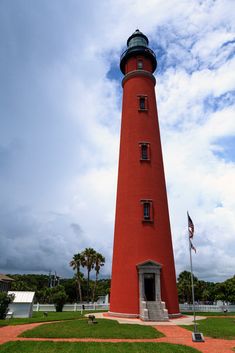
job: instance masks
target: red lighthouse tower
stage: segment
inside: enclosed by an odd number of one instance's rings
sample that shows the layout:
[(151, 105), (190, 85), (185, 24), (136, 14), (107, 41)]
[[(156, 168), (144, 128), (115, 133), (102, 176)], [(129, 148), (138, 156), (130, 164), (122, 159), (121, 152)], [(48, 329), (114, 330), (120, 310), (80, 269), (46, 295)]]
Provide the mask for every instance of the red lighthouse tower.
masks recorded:
[(124, 76), (122, 83), (123, 89), (122, 117), (116, 211), (110, 308), (110, 315), (129, 317), (139, 317), (144, 320), (167, 320), (169, 316), (179, 315), (179, 310), (169, 216), (158, 120), (155, 93), (155, 78), (153, 74), (157, 65), (155, 54), (148, 46), (148, 38), (137, 29), (127, 40), (127, 50), (121, 55), (120, 68)]

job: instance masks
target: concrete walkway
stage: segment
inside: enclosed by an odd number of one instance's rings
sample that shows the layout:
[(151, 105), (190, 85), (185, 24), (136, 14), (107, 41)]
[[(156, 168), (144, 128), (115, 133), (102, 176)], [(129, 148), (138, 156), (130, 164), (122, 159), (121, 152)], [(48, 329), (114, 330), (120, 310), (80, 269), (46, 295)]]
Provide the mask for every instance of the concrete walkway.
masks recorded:
[[(175, 344), (180, 344), (196, 348), (201, 352), (206, 353), (230, 353), (235, 351), (231, 350), (235, 347), (235, 340), (229, 340), (206, 338), (204, 343), (198, 343), (192, 342), (192, 337), (191, 332), (172, 323), (167, 325), (161, 323), (153, 326), (159, 331), (161, 332), (166, 336), (161, 338), (155, 339), (97, 339), (85, 338), (81, 339), (77, 338), (66, 339), (60, 338), (51, 339), (47, 338), (24, 338), (18, 337), (23, 331), (29, 330), (37, 326), (42, 325), (47, 323), (43, 322), (44, 323), (36, 323), (13, 326), (6, 326), (0, 328), (0, 345), (9, 341), (39, 341), (74, 342), (142, 342), (165, 342)], [(177, 319), (178, 324), (180, 320), (184, 320), (182, 319)], [(181, 321), (180, 324), (184, 322)]]
[[(129, 324), (135, 324), (151, 326), (161, 325), (162, 326), (166, 326), (173, 325), (171, 326), (180, 325), (192, 325), (193, 323), (193, 316), (190, 316), (184, 315), (180, 317), (175, 319), (171, 319), (168, 321), (161, 322), (147, 321), (143, 321), (137, 318), (123, 318), (119, 317), (109, 316), (108, 313), (94, 313), (90, 314), (87, 314), (84, 316), (93, 315), (97, 318), (101, 318), (115, 320), (122, 324), (128, 323)], [(207, 318), (203, 316), (198, 316), (197, 315), (196, 320), (202, 320)]]

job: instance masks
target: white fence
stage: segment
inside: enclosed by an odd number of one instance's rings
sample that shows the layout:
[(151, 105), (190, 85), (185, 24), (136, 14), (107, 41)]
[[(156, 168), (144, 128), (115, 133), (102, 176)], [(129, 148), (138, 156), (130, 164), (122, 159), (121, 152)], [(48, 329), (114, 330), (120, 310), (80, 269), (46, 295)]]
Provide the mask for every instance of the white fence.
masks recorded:
[[(87, 304), (88, 303), (80, 304), (75, 303), (73, 304), (65, 304), (63, 308), (63, 311), (75, 311), (73, 312), (85, 310), (86, 311), (90, 310), (94, 311), (99, 310), (109, 310), (109, 304), (99, 304), (95, 303)], [(219, 305), (221, 306), (215, 305), (195, 305), (195, 311), (200, 312), (222, 312), (226, 311), (231, 312), (235, 312), (235, 305)], [(40, 304), (38, 303), (33, 305), (33, 311), (40, 311), (51, 312), (56, 311), (55, 308), (54, 304)], [(180, 304), (180, 311), (183, 312), (193, 312), (193, 305), (191, 304)]]
[[(225, 312), (223, 311), (231, 312), (235, 312), (235, 305), (195, 305), (195, 311), (200, 312)], [(180, 304), (180, 311), (183, 312), (193, 312), (193, 305), (191, 304)]]
[[(89, 303), (79, 304), (75, 303), (73, 304), (65, 304), (63, 308), (63, 311), (72, 311), (77, 312), (75, 311), (90, 310), (94, 311), (99, 310), (109, 310), (109, 304), (99, 304), (95, 303), (87, 304)], [(38, 303), (33, 305), (33, 311), (37, 311), (50, 312), (56, 311), (55, 308), (54, 304), (40, 304)]]

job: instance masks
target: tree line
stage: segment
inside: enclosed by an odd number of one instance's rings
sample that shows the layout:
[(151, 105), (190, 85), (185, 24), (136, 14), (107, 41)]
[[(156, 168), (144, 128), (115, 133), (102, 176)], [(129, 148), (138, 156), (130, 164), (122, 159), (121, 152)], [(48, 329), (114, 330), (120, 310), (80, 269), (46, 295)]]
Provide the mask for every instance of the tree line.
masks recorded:
[[(52, 288), (49, 287), (50, 279), (48, 275), (28, 274), (18, 275), (8, 275), (15, 280), (12, 284), (12, 290), (36, 291), (36, 300), (41, 303), (53, 303), (53, 294), (61, 289), (65, 292), (66, 296), (67, 302), (71, 303), (83, 301), (97, 300), (98, 296), (109, 294), (111, 283), (111, 279), (100, 279), (98, 278), (100, 270), (104, 262), (101, 257), (99, 261), (92, 251), (85, 251), (86, 256), (80, 255), (83, 253), (75, 254), (70, 261), (70, 266), (74, 269), (75, 273), (74, 278), (60, 278), (59, 284)], [(229, 303), (235, 303), (235, 274), (233, 277), (219, 283), (209, 282), (201, 280), (194, 276), (195, 295), (195, 299), (197, 303), (212, 304), (218, 300)], [(183, 271), (179, 275), (177, 279), (178, 294), (180, 303), (192, 303), (191, 280), (191, 273), (187, 271)], [(92, 270), (93, 271), (94, 279), (89, 278)], [(82, 269), (86, 270), (86, 276), (83, 274)], [(89, 259), (90, 256), (93, 260)], [(57, 283), (55, 280), (53, 283)]]
[[(86, 301), (87, 302), (98, 300), (98, 296), (109, 294), (110, 288), (110, 279), (99, 279), (99, 276), (101, 268), (105, 263), (105, 257), (100, 253), (91, 248), (86, 248), (84, 251), (74, 254), (69, 264), (74, 269), (75, 273), (73, 278), (60, 278), (56, 275), (28, 274), (19, 275), (21, 274), (8, 275), (15, 280), (12, 284), (12, 290), (21, 291), (35, 291), (36, 301), (42, 303), (53, 303), (55, 299), (59, 300), (59, 297), (70, 303)], [(94, 273), (94, 279), (90, 279), (92, 270)], [(82, 270), (84, 269), (86, 273), (86, 277)]]
[[(193, 276), (194, 287), (195, 299), (196, 302), (204, 304), (212, 304), (217, 301), (220, 300), (226, 303), (235, 303), (235, 274), (233, 277), (228, 279), (223, 282), (216, 283), (200, 280), (195, 276)], [(177, 282), (178, 294), (180, 303), (192, 303), (191, 273), (187, 271), (182, 271), (178, 277)]]

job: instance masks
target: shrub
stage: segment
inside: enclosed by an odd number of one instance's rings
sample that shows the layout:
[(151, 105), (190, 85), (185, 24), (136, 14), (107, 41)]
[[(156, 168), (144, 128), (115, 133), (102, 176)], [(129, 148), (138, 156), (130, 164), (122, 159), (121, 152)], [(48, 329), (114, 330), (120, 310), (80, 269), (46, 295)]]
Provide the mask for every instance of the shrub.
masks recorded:
[(8, 311), (8, 307), (11, 302), (13, 302), (14, 298), (14, 296), (13, 294), (9, 295), (5, 292), (0, 292), (0, 319), (5, 319)]
[(53, 301), (55, 305), (56, 311), (57, 312), (62, 312), (64, 304), (65, 304), (67, 300), (67, 296), (64, 290), (60, 290), (60, 291), (54, 293), (53, 296)]

